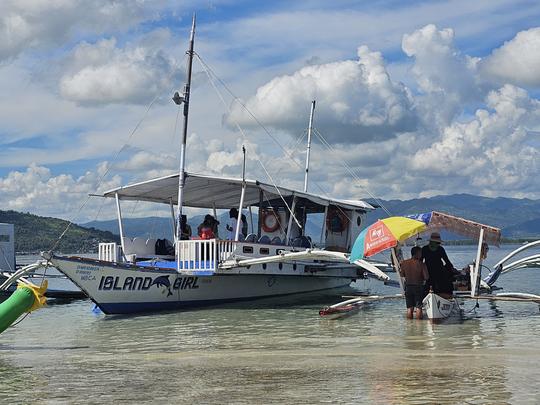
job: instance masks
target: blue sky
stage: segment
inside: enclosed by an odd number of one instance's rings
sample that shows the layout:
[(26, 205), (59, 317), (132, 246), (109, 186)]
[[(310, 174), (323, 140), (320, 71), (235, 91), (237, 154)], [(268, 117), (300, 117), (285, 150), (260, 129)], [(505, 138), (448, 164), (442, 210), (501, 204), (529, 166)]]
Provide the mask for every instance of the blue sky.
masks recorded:
[[(177, 109), (169, 98), (183, 86), (186, 48), (192, 13), (197, 13), (196, 53), (249, 109), (247, 113), (199, 61), (195, 60), (187, 164), (191, 171), (239, 176), (242, 144), (248, 148), (248, 175), (268, 182), (261, 163), (285, 185), (300, 188), (310, 101), (317, 98), (315, 127), (334, 148), (331, 152), (317, 139), (313, 149), (311, 174), (318, 191), (344, 198), (365, 198), (371, 193), (385, 199), (467, 192), (489, 196), (540, 198), (538, 157), (540, 65), (540, 3), (533, 1), (316, 1), (182, 1), (152, 1), (68, 0), (56, 2), (4, 0), (0, 5), (0, 30), (4, 39), (0, 47), (0, 207), (68, 218), (84, 204), (87, 195), (124, 183), (175, 172), (178, 166), (179, 123), (175, 124)], [(356, 170), (354, 179), (342, 165), (343, 160)], [(249, 117), (252, 112), (273, 137)], [(81, 220), (93, 218), (92, 214), (81, 211)], [(243, 128), (245, 137), (238, 132), (237, 124)]]

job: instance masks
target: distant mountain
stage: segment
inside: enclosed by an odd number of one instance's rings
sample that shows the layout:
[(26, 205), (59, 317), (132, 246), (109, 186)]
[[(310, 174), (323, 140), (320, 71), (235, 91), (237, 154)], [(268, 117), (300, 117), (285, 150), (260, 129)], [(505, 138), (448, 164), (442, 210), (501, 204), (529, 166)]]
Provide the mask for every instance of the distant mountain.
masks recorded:
[[(455, 194), (446, 196), (439, 196), (407, 200), (397, 200), (379, 201), (393, 215), (406, 215), (436, 210), (501, 228), (503, 237), (510, 238), (520, 238), (524, 235), (531, 236), (540, 236), (540, 200), (507, 198), (501, 197), (493, 198), (477, 196), (466, 194)], [(384, 210), (378, 208), (376, 211), (369, 213), (367, 222), (371, 223), (387, 216)], [(378, 202), (368, 200), (374, 204)]]
[[(13, 224), (15, 231), (15, 248), (16, 252), (36, 252), (50, 250), (67, 227), (68, 221), (55, 218), (43, 217), (27, 213), (22, 213), (14, 211), (0, 211), (0, 222)], [(86, 253), (96, 251), (99, 242), (106, 242), (119, 241), (118, 236), (110, 232), (96, 229), (90, 229), (74, 224), (72, 224), (67, 232), (54, 250), (67, 253)]]
[[(501, 197), (495, 198), (483, 197), (466, 194), (429, 197), (408, 200), (368, 201), (374, 204), (380, 203), (393, 215), (405, 215), (432, 211), (434, 210), (443, 212), (502, 228), (503, 237), (512, 238), (536, 237), (540, 236), (540, 200), (505, 198)], [(170, 218), (149, 217), (147, 218), (124, 218), (124, 227), (127, 236), (144, 236), (158, 238), (172, 238)], [(84, 226), (118, 233), (118, 224), (116, 220), (108, 221), (94, 221), (82, 225)], [(319, 239), (322, 216), (307, 223), (307, 233)], [(388, 215), (380, 208), (368, 214), (365, 224), (370, 224)], [(199, 215), (187, 219), (195, 235), (197, 226), (202, 222), (204, 215)], [(228, 213), (224, 213), (218, 217), (220, 223), (219, 232), (220, 236), (226, 235), (225, 226), (228, 219)], [(255, 213), (253, 220), (257, 223), (257, 217)]]
[(503, 235), (511, 235), (510, 237), (523, 239), (528, 238), (534, 238), (539, 236), (540, 232), (540, 218), (536, 218), (529, 221), (524, 222), (519, 224), (510, 226), (503, 229)]

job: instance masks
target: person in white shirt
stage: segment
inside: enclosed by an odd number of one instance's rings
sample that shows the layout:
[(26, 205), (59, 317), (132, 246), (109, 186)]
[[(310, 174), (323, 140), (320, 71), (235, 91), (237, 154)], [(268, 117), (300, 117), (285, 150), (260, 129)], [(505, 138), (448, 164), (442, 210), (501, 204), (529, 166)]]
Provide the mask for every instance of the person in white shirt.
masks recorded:
[(229, 217), (230, 217), (228, 222), (226, 225), (226, 229), (228, 232), (228, 240), (233, 240), (235, 239), (236, 231), (238, 220), (238, 210), (235, 208), (231, 208), (229, 212)]

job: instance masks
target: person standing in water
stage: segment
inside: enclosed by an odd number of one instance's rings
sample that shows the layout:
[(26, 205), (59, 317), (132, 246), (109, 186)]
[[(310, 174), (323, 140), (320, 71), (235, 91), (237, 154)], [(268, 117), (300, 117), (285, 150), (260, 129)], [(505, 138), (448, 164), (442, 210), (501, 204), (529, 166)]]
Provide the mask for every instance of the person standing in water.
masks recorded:
[(432, 289), (433, 292), (442, 296), (449, 297), (453, 295), (453, 271), (454, 267), (449, 259), (445, 250), (441, 245), (443, 242), (439, 233), (437, 232), (433, 232), (430, 237), (428, 245), (427, 245), (422, 248), (422, 259), (426, 266), (429, 274), (428, 286)]
[(424, 296), (424, 285), (429, 277), (426, 266), (422, 261), (422, 249), (415, 245), (411, 250), (411, 258), (403, 261), (400, 264), (400, 273), (405, 279), (405, 294), (407, 310), (407, 314), (406, 315), (408, 319), (413, 319), (413, 310), (415, 309), (417, 319), (422, 319), (422, 303)]

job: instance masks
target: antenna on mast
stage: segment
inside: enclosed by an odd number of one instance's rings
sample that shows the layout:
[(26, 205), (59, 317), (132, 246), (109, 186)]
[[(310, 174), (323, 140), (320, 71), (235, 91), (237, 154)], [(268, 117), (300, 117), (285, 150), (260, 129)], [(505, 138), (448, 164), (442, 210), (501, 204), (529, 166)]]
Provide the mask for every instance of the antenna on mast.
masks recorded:
[(307, 147), (306, 158), (305, 177), (304, 182), (304, 192), (307, 192), (308, 186), (308, 179), (309, 165), (310, 155), (311, 143), (311, 139), (313, 124), (313, 120), (316, 101), (314, 99), (312, 102), (309, 122), (308, 133)]

